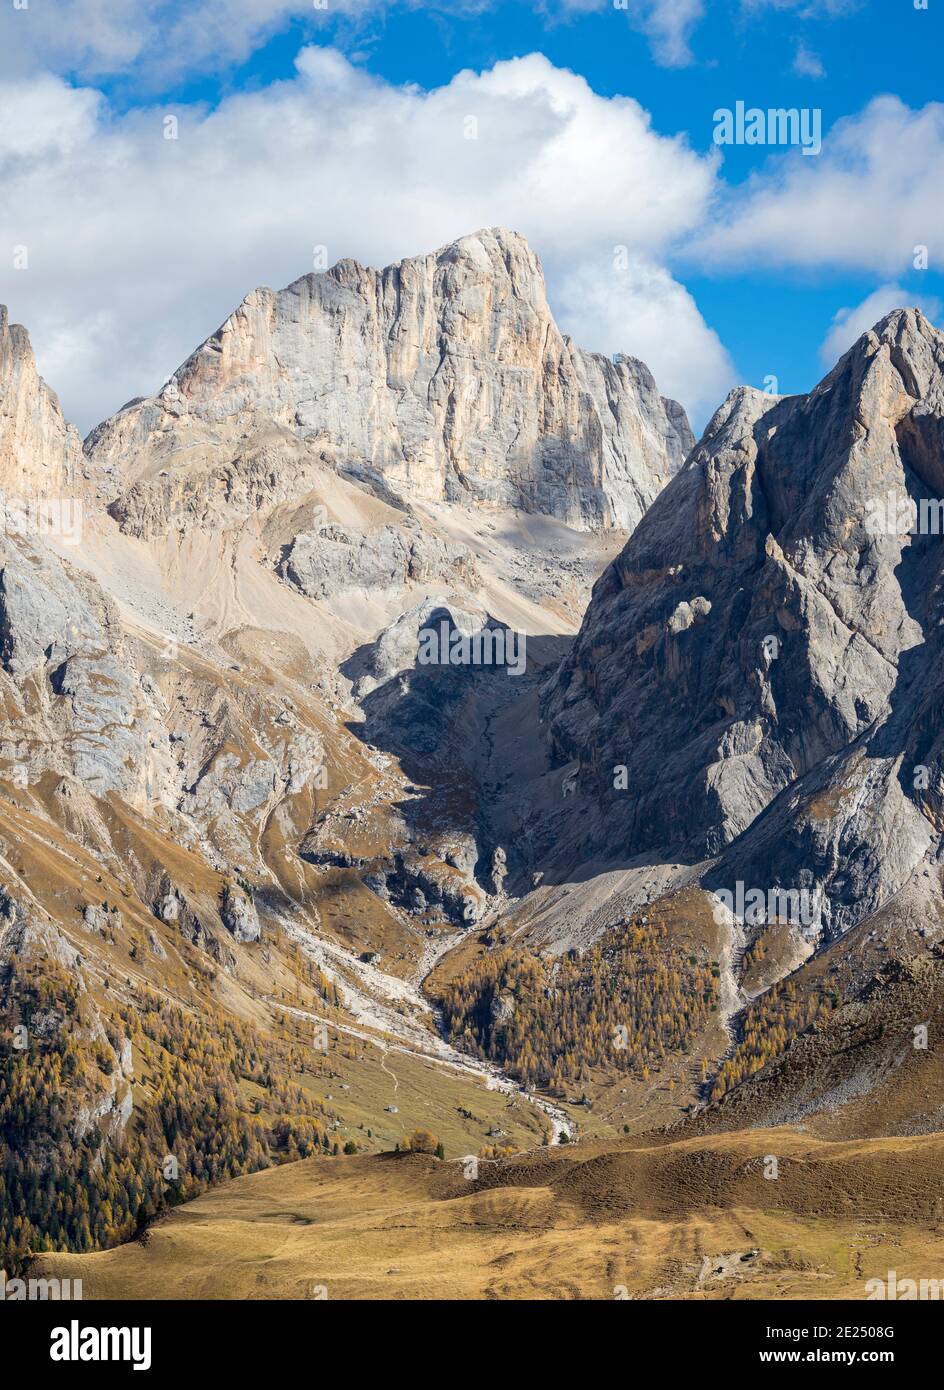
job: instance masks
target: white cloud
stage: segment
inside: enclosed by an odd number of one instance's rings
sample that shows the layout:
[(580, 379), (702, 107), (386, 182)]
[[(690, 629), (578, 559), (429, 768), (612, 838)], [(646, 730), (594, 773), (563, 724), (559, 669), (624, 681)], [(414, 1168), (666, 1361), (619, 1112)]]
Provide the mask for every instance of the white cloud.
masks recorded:
[(691, 295), (662, 267), (639, 257), (620, 257), (620, 248), (605, 248), (563, 278), (555, 298), (570, 332), (580, 345), (611, 354), (621, 351), (642, 359), (654, 374), (661, 393), (684, 401), (693, 421), (700, 423), (713, 411), (736, 380), (733, 364), (716, 334), (704, 322)]
[(690, 47), (691, 35), (704, 13), (703, 0), (630, 0), (636, 11), (636, 23), (649, 38), (654, 58), (662, 65), (670, 67), (686, 66), (694, 60)]
[(941, 312), (941, 302), (933, 297), (916, 297), (897, 284), (883, 284), (856, 306), (839, 310), (834, 317), (832, 326), (820, 349), (820, 356), (825, 365), (831, 368), (839, 357), (862, 335), (893, 310), (904, 306), (918, 307), (932, 320), (938, 319)]
[(796, 48), (793, 64), (793, 70), (796, 75), (816, 79), (821, 79), (825, 77), (825, 70), (820, 56), (811, 50), (801, 41)]
[(119, 70), (133, 62), (141, 52), (151, 22), (146, 15), (147, 5), (138, 0), (111, 0), (107, 6), (92, 0), (60, 0), (55, 6), (44, 0), (33, 0), (26, 8), (15, 9), (12, 4), (6, 5), (0, 19), (0, 74), (22, 74), (39, 69), (68, 70), (83, 73)]
[(935, 102), (913, 111), (894, 95), (875, 98), (860, 114), (840, 120), (824, 134), (822, 154), (811, 159), (794, 152), (777, 152), (693, 244), (692, 253), (706, 263), (767, 268), (781, 266), (858, 268), (884, 275), (896, 275), (913, 266), (916, 245), (928, 245), (933, 263), (944, 257), (941, 230), (944, 225), (944, 105)]
[(43, 158), (65, 159), (78, 147), (87, 147), (96, 132), (102, 116), (103, 103), (100, 94), (91, 89), (74, 90), (52, 75), (44, 75), (29, 81), (13, 81), (0, 84), (0, 168), (6, 178), (15, 169), (27, 169)]
[[(306, 48), (292, 80), (230, 97), (216, 108), (150, 106), (116, 116), (95, 92), (46, 77), (0, 86), (0, 297), (31, 331), (41, 369), (60, 394), (67, 413), (85, 429), (133, 396), (151, 392), (256, 284), (284, 285), (312, 268), (313, 247), (326, 245), (329, 262), (348, 255), (376, 266), (429, 250), (482, 226), (505, 224), (524, 233), (545, 261), (552, 303), (560, 302), (562, 326), (588, 348), (614, 346), (645, 358), (642, 336), (672, 374), (660, 387), (688, 401), (724, 357), (689, 296), (661, 267), (667, 251), (701, 224), (712, 196), (718, 157), (697, 155), (680, 139), (660, 136), (638, 102), (595, 95), (585, 80), (537, 55), (506, 62), (480, 74), (465, 70), (435, 91), (382, 83), (330, 49)], [(589, 311), (562, 291), (601, 247), (621, 244), (646, 268), (619, 290), (619, 320)], [(28, 247), (29, 270), (13, 271), (12, 247)], [(179, 119), (179, 139), (164, 140), (164, 117), (171, 112)], [(601, 336), (584, 344), (579, 329)]]
[[(544, 0), (551, 15), (560, 12), (578, 14), (602, 10), (614, 12), (616, 18), (625, 18), (633, 28), (644, 34), (648, 38), (653, 58), (658, 64), (668, 67), (684, 67), (694, 61), (690, 46), (691, 35), (705, 12), (704, 0)], [(483, 6), (487, 6), (490, 0), (482, 0)]]
[[(15, 10), (9, 0), (0, 19), (0, 74), (21, 74), (43, 68), (88, 78), (134, 70), (135, 79), (197, 71), (216, 71), (245, 60), (260, 43), (295, 19), (313, 19), (313, 6), (303, 0), (192, 0), (185, 4), (172, 0), (33, 0), (23, 9)], [(366, 6), (366, 0), (332, 0), (334, 10)]]

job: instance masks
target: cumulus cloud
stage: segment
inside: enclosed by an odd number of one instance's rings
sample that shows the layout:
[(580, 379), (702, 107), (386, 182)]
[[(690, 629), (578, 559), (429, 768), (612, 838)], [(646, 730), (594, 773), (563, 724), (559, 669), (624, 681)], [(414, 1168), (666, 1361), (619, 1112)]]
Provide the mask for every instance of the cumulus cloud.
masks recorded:
[(627, 255), (625, 247), (604, 248), (563, 277), (556, 296), (562, 317), (576, 341), (612, 355), (618, 351), (641, 358), (652, 371), (662, 393), (683, 400), (694, 421), (700, 422), (714, 409), (736, 380), (733, 364), (716, 334), (705, 324), (691, 295), (661, 266), (641, 257)]
[(935, 102), (913, 111), (895, 96), (874, 98), (860, 114), (838, 121), (824, 134), (822, 154), (806, 159), (795, 151), (774, 153), (763, 170), (720, 212), (707, 231), (697, 238), (692, 251), (706, 263), (762, 267), (844, 267), (897, 276), (913, 265), (917, 246), (928, 246), (932, 258), (944, 256), (944, 105)]
[(892, 310), (906, 306), (919, 307), (930, 320), (937, 320), (941, 313), (941, 302), (933, 297), (916, 297), (895, 283), (881, 285), (856, 306), (839, 309), (834, 317), (832, 325), (820, 349), (820, 357), (828, 368), (861, 336)]
[(75, 90), (51, 75), (43, 75), (33, 80), (0, 83), (0, 168), (6, 178), (13, 174), (25, 175), (43, 159), (66, 160), (76, 148), (86, 147), (95, 135), (103, 115), (103, 102), (100, 94), (90, 88)]
[[(667, 250), (698, 227), (712, 198), (718, 154), (698, 155), (681, 139), (659, 135), (638, 102), (596, 95), (584, 79), (536, 55), (498, 64), (485, 72), (462, 71), (438, 90), (388, 84), (359, 69), (333, 49), (307, 47), (299, 55), (294, 79), (230, 97), (216, 107), (151, 105), (117, 116), (97, 92), (48, 77), (0, 85), (0, 298), (31, 332), (41, 368), (80, 427), (87, 428), (131, 397), (151, 392), (258, 284), (283, 285), (315, 267), (315, 248), (325, 247), (328, 263), (347, 255), (377, 266), (434, 248), (482, 226), (505, 224), (524, 233), (545, 261), (551, 302), (581, 345), (647, 355), (635, 331), (670, 365), (666, 345), (677, 342), (679, 360), (662, 386), (686, 400), (718, 366), (720, 350), (690, 298), (663, 267)], [(621, 318), (587, 311), (566, 288), (601, 247), (619, 244), (649, 269), (627, 279), (619, 294)], [(13, 247), (26, 247), (29, 268), (13, 271)]]

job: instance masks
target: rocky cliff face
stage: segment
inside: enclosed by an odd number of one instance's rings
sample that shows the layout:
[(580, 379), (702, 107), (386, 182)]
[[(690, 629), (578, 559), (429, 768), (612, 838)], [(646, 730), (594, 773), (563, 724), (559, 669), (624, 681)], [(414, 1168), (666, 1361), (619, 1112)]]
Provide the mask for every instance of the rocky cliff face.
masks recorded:
[(19, 324), (10, 324), (6, 307), (0, 304), (0, 488), (6, 499), (30, 505), (45, 499), (75, 496), (82, 483), (82, 463), (81, 442), (75, 429), (64, 421), (57, 398), (38, 374), (27, 331)]
[(95, 796), (117, 791), (135, 800), (148, 777), (152, 711), (125, 649), (117, 608), (97, 583), (48, 548), (46, 540), (71, 547), (81, 545), (85, 506), (93, 501), (78, 434), (63, 418), (57, 398), (39, 376), (26, 330), (9, 322), (6, 309), (0, 306), (0, 483), (3, 529), (0, 539), (0, 694), (3, 706), (0, 741), (4, 772), (21, 791), (50, 773), (75, 779)]
[(558, 759), (579, 761), (578, 782), (598, 817), (585, 842), (627, 858), (644, 851), (700, 858), (722, 855), (719, 879), (766, 885), (806, 883), (822, 897), (823, 930), (832, 935), (866, 916), (939, 854), (944, 816), (944, 753), (939, 726), (944, 687), (941, 580), (944, 569), (944, 338), (915, 310), (892, 313), (860, 340), (810, 395), (776, 399), (743, 388), (728, 396), (687, 465), (655, 503), (623, 551), (598, 582), (577, 642), (545, 694), (544, 712)]
[(146, 535), (211, 518), (221, 500), (243, 510), (304, 491), (306, 471), (316, 460), (375, 478), (402, 496), (508, 507), (554, 516), (580, 529), (633, 526), (686, 456), (693, 439), (682, 407), (662, 398), (643, 363), (583, 352), (559, 332), (549, 309), (539, 260), (521, 236), (499, 229), (468, 236), (430, 255), (412, 258), (378, 272), (345, 259), (325, 273), (307, 275), (283, 291), (255, 290), (156, 396), (130, 405), (91, 434), (85, 450), (98, 467), (120, 477), (112, 512), (131, 534)]
[(50, 772), (73, 777), (95, 796), (117, 791), (136, 801), (149, 777), (153, 756), (160, 758), (154, 733), (157, 723), (153, 705), (126, 653), (116, 608), (94, 581), (54, 556), (37, 540), (19, 536), (0, 538), (0, 686), (4, 699), (4, 716), (0, 731), (0, 758), (11, 760), (7, 773), (21, 789)]

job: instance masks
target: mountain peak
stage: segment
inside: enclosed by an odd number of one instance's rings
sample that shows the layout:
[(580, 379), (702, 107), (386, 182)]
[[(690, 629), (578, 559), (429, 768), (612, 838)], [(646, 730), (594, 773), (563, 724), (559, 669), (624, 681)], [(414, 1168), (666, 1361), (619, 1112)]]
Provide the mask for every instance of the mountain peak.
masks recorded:
[(31, 502), (73, 494), (76, 484), (76, 469), (81, 460), (81, 449), (78, 434), (63, 418), (58, 399), (39, 374), (28, 332), (22, 325), (10, 322), (7, 306), (0, 305), (0, 489), (7, 498)]
[(403, 268), (427, 264), (446, 265), (463, 261), (487, 274), (527, 278), (539, 281), (543, 290), (544, 278), (540, 260), (522, 233), (499, 226), (469, 233), (443, 244), (436, 250), (389, 263), (379, 270), (352, 257), (341, 257), (326, 269), (307, 272), (278, 293), (267, 287), (258, 287), (247, 295), (239, 307), (254, 304), (257, 296), (270, 296), (287, 293), (304, 283), (311, 285), (326, 277), (345, 285), (356, 286), (367, 280), (376, 279), (382, 282), (386, 276), (402, 274)]
[[(279, 292), (257, 289), (181, 367), (160, 394), (118, 414), (89, 435), (85, 450), (105, 471), (115, 468), (133, 488), (160, 475), (172, 480), (195, 449), (204, 462), (221, 450), (227, 464), (261, 437), (279, 434), (294, 459), (299, 452), (382, 479), (384, 487), (404, 496), (551, 515), (581, 529), (632, 528), (687, 453), (693, 439), (681, 406), (660, 397), (650, 373), (578, 349), (561, 334), (549, 310), (540, 262), (521, 234), (495, 227), (470, 234), (428, 254), (412, 257), (378, 271), (346, 258), (320, 274), (311, 272)], [(157, 524), (150, 497), (145, 509), (116, 504), (124, 525)], [(164, 525), (169, 513), (162, 501), (158, 509)]]
[(903, 306), (890, 311), (876, 323), (870, 332), (881, 341), (896, 341), (907, 336), (927, 339), (942, 336), (918, 306)]
[(944, 352), (944, 335), (917, 306), (904, 306), (890, 311), (857, 338), (820, 385), (830, 382), (837, 371), (842, 371), (849, 361), (868, 361), (884, 348), (895, 365), (903, 360), (924, 364), (924, 370), (934, 370), (932, 363), (941, 363)]
[[(918, 309), (902, 307), (862, 335), (819, 386), (807, 395), (777, 398), (743, 387), (729, 393), (682, 472), (667, 487), (595, 589), (578, 639), (547, 691), (544, 711), (558, 758), (581, 763), (583, 786), (600, 801), (596, 854), (612, 843), (623, 854), (724, 855), (744, 882), (788, 883), (802, 870), (822, 900), (824, 929), (833, 935), (880, 906), (920, 865), (944, 804), (944, 764), (936, 724), (941, 695), (940, 518), (944, 504), (944, 338)], [(593, 774), (626, 763), (631, 794), (615, 795)], [(901, 525), (899, 502), (925, 508), (932, 527)], [(923, 791), (916, 790), (911, 768), (928, 769)], [(593, 818), (578, 807), (585, 835)], [(870, 808), (867, 820), (857, 818), (864, 798)]]

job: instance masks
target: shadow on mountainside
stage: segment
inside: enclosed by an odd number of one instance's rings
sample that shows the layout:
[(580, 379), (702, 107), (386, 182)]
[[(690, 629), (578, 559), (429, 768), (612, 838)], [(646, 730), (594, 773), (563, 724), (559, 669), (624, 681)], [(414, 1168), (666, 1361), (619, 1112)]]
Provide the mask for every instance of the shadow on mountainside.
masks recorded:
[[(349, 731), (370, 747), (396, 757), (415, 794), (395, 804), (415, 843), (456, 834), (475, 835), (484, 865), (497, 844), (503, 844), (513, 870), (517, 856), (515, 846), (503, 843), (510, 817), (495, 818), (496, 804), (511, 797), (524, 821), (528, 811), (527, 785), (538, 769), (546, 769), (547, 757), (538, 717), (538, 689), (565, 654), (573, 638), (548, 634), (526, 637), (526, 668), (519, 676), (503, 665), (415, 664), (388, 677), (359, 697), (365, 720), (347, 724)], [(373, 644), (367, 644), (351, 655), (340, 671), (357, 685), (368, 673)], [(438, 621), (447, 608), (428, 616), (424, 625)]]
[[(541, 883), (546, 887), (587, 882), (600, 873), (601, 808), (576, 788), (570, 767), (555, 765), (541, 722), (539, 690), (567, 653), (574, 638), (545, 634), (527, 638), (527, 670), (518, 677), (501, 668), (417, 664), (400, 671), (360, 696), (365, 721), (348, 723), (348, 729), (370, 747), (396, 757), (415, 794), (395, 803), (412, 843), (420, 847), (460, 834), (474, 835), (480, 853), (475, 878), (485, 888), (494, 850), (499, 846), (506, 854), (508, 874), (505, 887), (516, 898)], [(365, 644), (340, 669), (356, 686), (369, 673), (374, 644)], [(642, 868), (663, 863), (663, 855), (650, 852), (606, 858), (606, 870)]]

